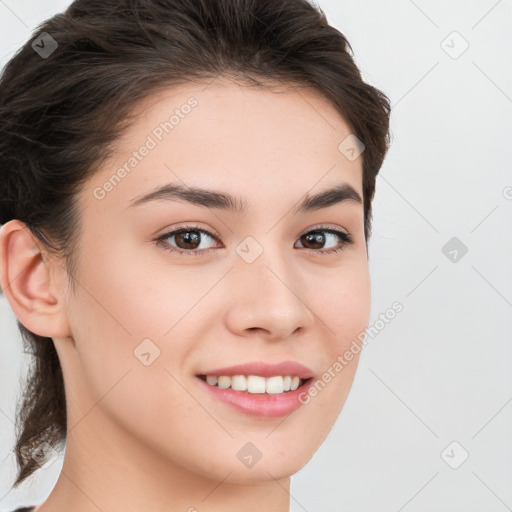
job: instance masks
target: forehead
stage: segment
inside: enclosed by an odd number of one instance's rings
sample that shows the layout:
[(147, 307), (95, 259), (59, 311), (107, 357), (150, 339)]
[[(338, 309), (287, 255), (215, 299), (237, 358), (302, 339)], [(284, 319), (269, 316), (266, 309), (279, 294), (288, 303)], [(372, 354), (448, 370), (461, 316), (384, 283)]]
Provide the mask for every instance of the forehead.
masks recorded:
[[(325, 149), (334, 145), (340, 136), (348, 135), (351, 131), (346, 121), (334, 105), (316, 89), (292, 84), (270, 83), (263, 87), (238, 83), (226, 77), (219, 77), (214, 82), (192, 83), (158, 91), (134, 106), (133, 116), (136, 120), (133, 126), (122, 138), (120, 147), (121, 151), (132, 148), (135, 137), (140, 136), (141, 132), (154, 134), (160, 143), (161, 135), (167, 144), (186, 136), (192, 131), (202, 137), (196, 143), (206, 145), (210, 142), (220, 141), (228, 134), (240, 144), (245, 142), (253, 145), (261, 141), (275, 140), (277, 132), (281, 141), (287, 140), (307, 143), (303, 150), (323, 144)], [(172, 124), (167, 130), (162, 125)], [(164, 137), (172, 131), (173, 137)]]
[(162, 184), (172, 182), (187, 186), (199, 186), (229, 191), (240, 196), (267, 195), (269, 203), (289, 197), (299, 197), (310, 189), (320, 189), (342, 182), (348, 183), (361, 194), (362, 159), (349, 160), (340, 150), (340, 143), (350, 135), (350, 128), (342, 116), (330, 102), (314, 89), (284, 86), (268, 90), (263, 88), (238, 84), (226, 79), (217, 79), (214, 83), (189, 84), (162, 90), (148, 97), (135, 108), (132, 124), (116, 144), (116, 152), (94, 177), (89, 185), (88, 200), (94, 188), (108, 189), (101, 207), (125, 208), (134, 196)]

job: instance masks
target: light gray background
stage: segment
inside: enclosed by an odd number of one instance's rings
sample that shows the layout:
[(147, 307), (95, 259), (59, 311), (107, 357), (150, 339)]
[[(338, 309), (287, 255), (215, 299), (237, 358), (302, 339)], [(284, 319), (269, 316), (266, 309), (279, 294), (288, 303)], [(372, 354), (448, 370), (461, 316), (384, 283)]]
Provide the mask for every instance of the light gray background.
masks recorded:
[[(374, 210), (374, 233), (369, 246), (372, 284), (372, 323), (397, 300), (405, 309), (373, 338), (368, 338), (350, 396), (327, 440), (307, 466), (292, 478), (291, 508), (297, 512), (351, 511), (440, 512), (501, 512), (512, 509), (512, 381), (511, 369), (512, 307), (512, 187), (512, 132), (512, 0), (453, 1), (397, 0), (389, 1), (323, 0), (318, 3), (350, 42), (365, 79), (385, 92), (392, 100), (393, 145), (378, 178)], [(9, 491), (14, 478), (13, 417), (18, 382), (26, 367), (13, 314), (5, 298), (0, 298), (0, 429), (1, 435), (0, 510), (10, 511), (17, 505), (40, 503), (50, 492), (60, 471), (61, 459), (42, 469), (20, 490)], [(44, 19), (66, 7), (69, 1), (0, 0), (0, 56), (2, 65)], [(441, 250), (455, 236), (469, 251), (447, 256)], [(457, 470), (450, 467), (460, 461), (465, 449), (470, 456)], [(465, 39), (470, 46), (460, 56)], [(441, 455), (453, 440), (457, 443)]]

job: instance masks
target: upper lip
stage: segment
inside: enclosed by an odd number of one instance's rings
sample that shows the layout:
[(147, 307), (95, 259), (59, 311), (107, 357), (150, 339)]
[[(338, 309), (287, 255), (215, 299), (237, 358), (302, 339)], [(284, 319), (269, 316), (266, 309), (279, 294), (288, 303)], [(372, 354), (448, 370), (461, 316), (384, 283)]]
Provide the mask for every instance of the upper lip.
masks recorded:
[(278, 363), (269, 363), (261, 362), (253, 362), (209, 370), (201, 375), (231, 376), (236, 375), (255, 375), (264, 377), (281, 376), (297, 376), (302, 379), (310, 379), (314, 374), (312, 370), (306, 366), (297, 362), (291, 361), (285, 361)]

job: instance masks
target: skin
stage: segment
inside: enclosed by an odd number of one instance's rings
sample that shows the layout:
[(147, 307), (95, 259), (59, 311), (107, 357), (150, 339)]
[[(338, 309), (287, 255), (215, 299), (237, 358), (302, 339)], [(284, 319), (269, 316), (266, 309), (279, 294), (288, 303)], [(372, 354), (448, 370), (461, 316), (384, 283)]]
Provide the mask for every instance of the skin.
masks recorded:
[[(138, 119), (122, 137), (114, 156), (100, 168), (78, 195), (82, 221), (75, 294), (69, 290), (70, 279), (61, 260), (48, 254), (18, 219), (8, 222), (0, 229), (1, 285), (17, 318), (31, 331), (53, 339), (63, 370), (68, 408), (68, 434), (63, 469), (49, 498), (35, 509), (39, 512), (124, 510), (227, 512), (267, 510), (289, 512), (290, 477), (308, 462), (330, 431), (349, 393), (357, 365), (357, 355), (319, 394), (285, 418), (264, 419), (246, 415), (208, 395), (195, 375), (214, 368), (253, 361), (279, 362), (290, 359), (307, 365), (319, 379), (368, 325), (370, 306), (370, 283), (361, 204), (351, 200), (293, 216), (293, 209), (303, 198), (341, 183), (348, 183), (362, 196), (362, 157), (350, 162), (337, 148), (351, 130), (336, 109), (313, 89), (278, 92), (243, 86), (221, 76), (211, 85), (191, 84), (155, 93), (140, 107)], [(161, 201), (128, 208), (131, 199), (169, 182), (229, 192), (247, 203), (243, 214), (176, 201)], [(199, 103), (136, 167), (101, 200), (93, 195), (165, 119), (193, 95)], [(220, 243), (205, 237), (201, 247), (209, 250), (199, 255), (173, 253), (155, 242), (157, 237), (189, 223), (220, 236)], [(319, 250), (300, 237), (320, 225), (348, 231), (354, 240), (338, 252), (320, 255), (321, 248), (342, 245), (338, 237), (328, 237)], [(250, 265), (234, 250), (249, 235), (264, 248), (260, 256)], [(161, 354), (147, 367), (133, 354), (144, 338), (157, 345)], [(249, 441), (262, 452), (262, 458), (250, 469), (240, 462), (236, 453)], [(167, 244), (176, 247), (177, 239), (167, 238)]]

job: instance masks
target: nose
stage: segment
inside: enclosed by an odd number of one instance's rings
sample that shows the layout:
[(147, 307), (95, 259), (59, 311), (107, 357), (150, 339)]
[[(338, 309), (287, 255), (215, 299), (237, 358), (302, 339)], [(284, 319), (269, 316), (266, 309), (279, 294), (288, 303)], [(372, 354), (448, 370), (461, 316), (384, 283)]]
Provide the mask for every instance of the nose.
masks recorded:
[(232, 287), (227, 318), (228, 327), (232, 332), (245, 337), (254, 335), (263, 336), (269, 340), (282, 340), (296, 333), (303, 332), (313, 325), (316, 316), (308, 303), (307, 291), (304, 281), (306, 277), (298, 275), (298, 269), (293, 269), (284, 262), (283, 258), (271, 257), (264, 252), (255, 262), (248, 264), (243, 261), (238, 261), (231, 273)]

